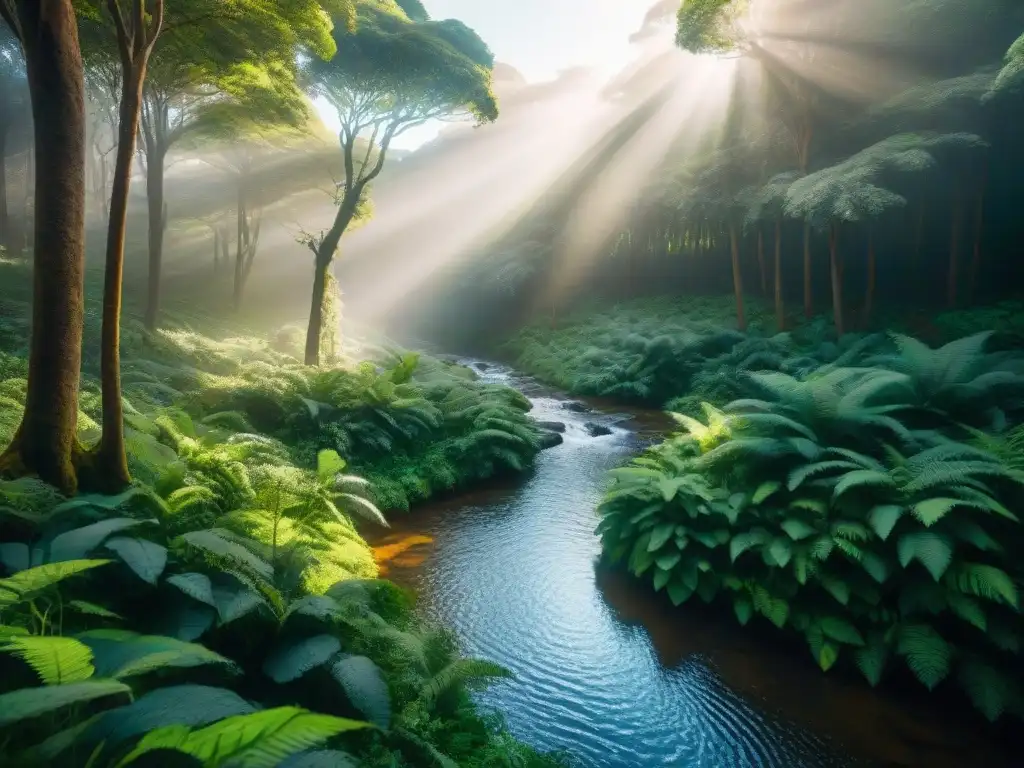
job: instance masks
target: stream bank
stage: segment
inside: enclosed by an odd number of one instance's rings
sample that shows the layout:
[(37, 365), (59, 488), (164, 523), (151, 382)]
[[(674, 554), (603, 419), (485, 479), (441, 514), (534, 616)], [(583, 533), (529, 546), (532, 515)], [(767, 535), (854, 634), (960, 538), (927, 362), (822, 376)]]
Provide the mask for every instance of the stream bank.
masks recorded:
[[(503, 713), (515, 735), (541, 749), (570, 751), (585, 768), (719, 767), (916, 766), (1011, 765), (992, 746), (971, 735), (964, 726), (926, 706), (897, 701), (860, 683), (823, 674), (807, 660), (765, 642), (735, 624), (695, 608), (674, 609), (666, 599), (624, 575), (596, 567), (601, 543), (593, 532), (606, 469), (620, 464), (669, 428), (663, 414), (648, 411), (612, 412), (604, 404), (586, 403), (584, 408), (503, 367), (488, 364), (481, 373), (482, 379), (515, 387), (532, 399), (536, 420), (564, 423), (563, 443), (540, 454), (534, 470), (524, 479), (428, 504), (408, 516), (394, 517), (388, 534), (372, 540), (383, 575), (417, 591), (424, 614), (454, 628), (466, 652), (502, 663), (517, 676), (480, 694), (480, 702)], [(609, 434), (594, 437), (587, 422), (608, 428)]]

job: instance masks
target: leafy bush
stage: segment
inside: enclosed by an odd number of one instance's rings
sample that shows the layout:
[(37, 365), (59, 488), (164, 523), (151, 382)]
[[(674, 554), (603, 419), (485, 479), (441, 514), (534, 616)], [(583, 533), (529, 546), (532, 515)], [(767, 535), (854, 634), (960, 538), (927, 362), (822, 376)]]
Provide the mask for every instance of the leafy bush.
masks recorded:
[(955, 417), (975, 414), (977, 422), (988, 422), (993, 410), (1012, 414), (1012, 393), (1021, 382), (1011, 359), (985, 356), (982, 337), (971, 337), (934, 351), (907, 337), (895, 337), (897, 352), (884, 358), (890, 369), (824, 366), (803, 379), (778, 372), (749, 373), (744, 386), (754, 394), (720, 409), (706, 403), (704, 422), (677, 413), (684, 430), (611, 474), (613, 482), (600, 507), (600, 532), (608, 561), (623, 563), (679, 605), (693, 597), (729, 603), (742, 625), (759, 616), (804, 638), (823, 671), (844, 660), (855, 664), (873, 686), (900, 663), (929, 689), (954, 680), (986, 716), (994, 720), (1007, 711), (1024, 717), (1017, 653), (1024, 635), (1019, 590), (1024, 573), (1017, 555), (1024, 543), (1018, 510), (1023, 500), (1021, 463), (1007, 460), (1020, 445), (1018, 431), (1012, 429), (993, 452), (965, 441), (972, 433)]
[[(197, 757), (205, 764), (284, 765), (317, 758), (332, 765), (450, 765), (471, 763), (508, 740), (474, 714), (467, 696), (467, 685), (509, 674), (489, 662), (460, 658), (450, 635), (415, 622), (409, 597), (388, 582), (376, 580), (376, 565), (351, 522), (355, 514), (387, 524), (366, 496), (367, 482), (345, 472), (345, 462), (335, 451), (321, 451), (316, 472), (290, 466), (284, 446), (253, 434), (209, 446), (194, 437), (186, 415), (155, 419), (175, 458), (161, 470), (153, 488), (134, 487), (116, 497), (82, 496), (67, 500), (35, 480), (0, 483), (0, 510), (23, 534), (0, 545), (0, 563), (9, 575), (0, 581), (0, 737), (4, 764), (127, 765), (165, 749)], [(556, 764), (515, 743), (511, 749), (541, 766)]]
[(726, 329), (734, 310), (729, 302), (716, 299), (691, 299), (684, 305), (677, 301), (651, 300), (632, 302), (605, 312), (581, 312), (556, 330), (539, 327), (526, 329), (506, 345), (515, 358), (517, 366), (543, 380), (576, 394), (612, 397), (696, 415), (703, 400), (720, 405), (745, 395), (743, 374), (753, 371), (779, 371), (802, 375), (823, 365), (851, 365), (870, 354), (885, 351), (891, 346), (885, 336), (848, 334), (833, 342), (831, 324), (818, 319), (790, 333), (769, 335), (773, 323), (768, 308), (754, 302), (748, 334)]

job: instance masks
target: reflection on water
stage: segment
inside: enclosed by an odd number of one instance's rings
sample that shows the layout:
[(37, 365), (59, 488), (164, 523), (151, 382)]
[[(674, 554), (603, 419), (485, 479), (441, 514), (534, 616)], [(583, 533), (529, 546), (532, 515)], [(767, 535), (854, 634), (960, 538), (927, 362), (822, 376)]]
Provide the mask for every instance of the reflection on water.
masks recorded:
[[(564, 444), (541, 454), (535, 471), (518, 487), (477, 491), (392, 520), (393, 529), (373, 544), (386, 577), (417, 589), (424, 612), (456, 629), (466, 652), (500, 662), (517, 675), (479, 695), (482, 703), (502, 711), (515, 734), (540, 748), (570, 750), (586, 768), (650, 768), (654, 766), (702, 766), (720, 768), (880, 765), (925, 766), (998, 766), (1004, 763), (964, 736), (884, 699), (868, 687), (824, 675), (791, 654), (771, 649), (731, 623), (691, 610), (675, 610), (659, 596), (623, 576), (595, 568), (601, 545), (593, 530), (605, 470), (622, 462), (636, 447), (635, 435), (613, 416), (569, 412), (562, 401), (537, 393), (537, 388), (490, 368), (486, 378), (516, 385), (533, 397), (537, 419), (565, 422)], [(584, 425), (595, 420), (613, 427), (612, 435), (590, 438)]]

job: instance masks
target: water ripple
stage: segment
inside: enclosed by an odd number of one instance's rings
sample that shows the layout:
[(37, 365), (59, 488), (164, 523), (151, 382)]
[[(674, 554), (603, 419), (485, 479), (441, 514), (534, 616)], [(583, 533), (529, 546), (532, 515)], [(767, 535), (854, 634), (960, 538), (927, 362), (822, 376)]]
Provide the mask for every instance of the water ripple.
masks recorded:
[[(569, 750), (585, 768), (651, 768), (655, 766), (689, 766), (715, 768), (809, 768), (855, 765), (824, 739), (765, 712), (748, 696), (741, 696), (725, 682), (743, 673), (762, 681), (769, 678), (770, 661), (760, 664), (747, 658), (720, 673), (714, 658), (733, 641), (701, 636), (702, 628), (673, 624), (661, 632), (691, 649), (666, 668), (648, 630), (622, 618), (651, 596), (617, 598), (613, 606), (598, 585), (594, 569), (600, 550), (594, 508), (601, 494), (603, 473), (635, 448), (635, 441), (616, 416), (570, 412), (557, 397), (536, 397), (534, 414), (538, 419), (566, 422), (565, 443), (541, 454), (531, 477), (519, 489), (496, 492), (478, 503), (441, 503), (410, 521), (421, 541), (433, 539), (430, 555), (419, 567), (391, 576), (417, 587), (425, 612), (457, 630), (466, 652), (499, 662), (517, 675), (478, 695), (481, 704), (501, 710), (514, 734), (544, 750)], [(583, 425), (590, 420), (610, 426), (612, 435), (591, 438)], [(485, 379), (515, 385), (520, 382), (504, 370), (489, 368)]]

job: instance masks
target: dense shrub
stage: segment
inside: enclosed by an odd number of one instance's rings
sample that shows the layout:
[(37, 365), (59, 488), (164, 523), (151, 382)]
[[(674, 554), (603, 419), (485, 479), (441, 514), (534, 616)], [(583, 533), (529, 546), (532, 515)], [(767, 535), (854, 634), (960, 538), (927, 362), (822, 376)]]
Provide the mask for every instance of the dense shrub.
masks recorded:
[(880, 367), (823, 367), (799, 377), (777, 372), (748, 373), (743, 386), (752, 394), (720, 409), (705, 403), (705, 420), (676, 415), (685, 429), (612, 474), (613, 483), (600, 508), (600, 532), (608, 561), (620, 562), (680, 605), (695, 594), (704, 600), (728, 602), (743, 625), (756, 616), (803, 637), (823, 670), (848, 659), (874, 685), (896, 664), (903, 664), (930, 690), (947, 680), (961, 686), (976, 706), (992, 720), (1007, 712), (1024, 716), (1018, 654), (1024, 635), (1020, 598), (1024, 536), (1018, 512), (1023, 500), (1019, 426), (996, 437), (977, 430), (1019, 421), (1022, 385), (1019, 356), (984, 353), (986, 333), (932, 349), (908, 337), (894, 336), (894, 350), (874, 357)]

